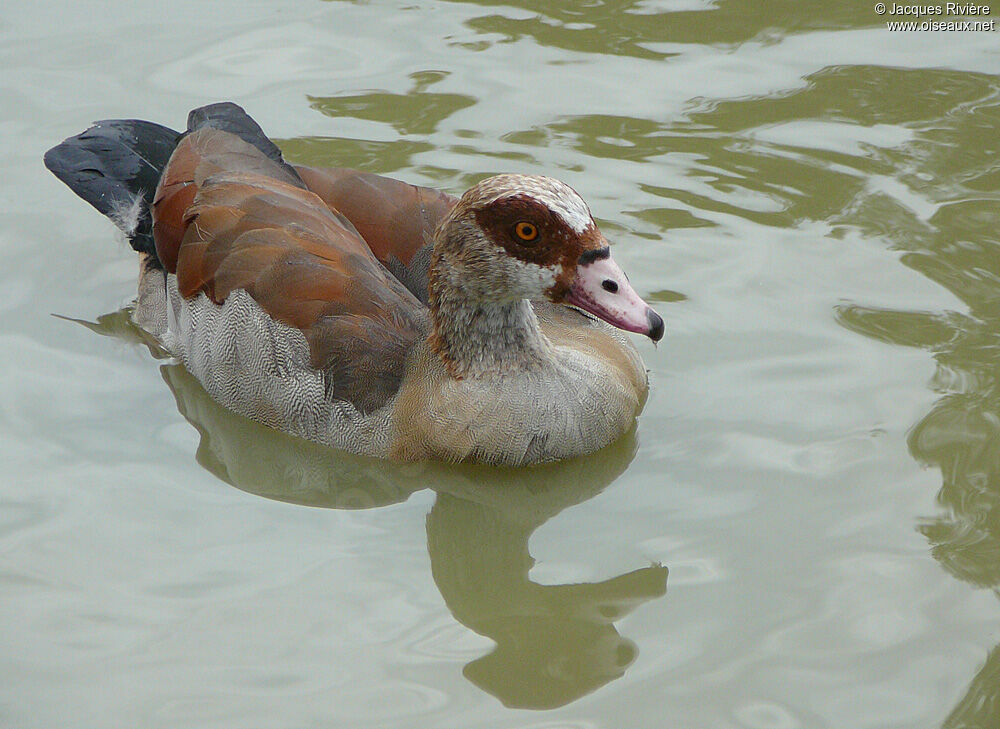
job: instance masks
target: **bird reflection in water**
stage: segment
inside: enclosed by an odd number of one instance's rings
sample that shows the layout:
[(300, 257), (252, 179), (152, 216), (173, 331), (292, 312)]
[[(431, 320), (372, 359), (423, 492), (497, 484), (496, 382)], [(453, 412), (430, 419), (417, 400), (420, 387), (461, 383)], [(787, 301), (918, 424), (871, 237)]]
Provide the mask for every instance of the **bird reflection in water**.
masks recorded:
[[(469, 663), (463, 671), (467, 679), (511, 707), (541, 709), (560, 707), (624, 675), (638, 653), (635, 643), (619, 634), (614, 623), (640, 605), (666, 593), (667, 567), (651, 565), (596, 583), (541, 585), (528, 578), (533, 562), (527, 547), (532, 532), (565, 509), (593, 497), (625, 470), (635, 454), (635, 431), (596, 454), (564, 462), (517, 469), (428, 463), (400, 464), (346, 454), (275, 431), (234, 414), (213, 401), (197, 381), (178, 363), (160, 367), (183, 415), (201, 433), (197, 462), (221, 479), (242, 490), (268, 498), (312, 506), (343, 509), (374, 508), (404, 501), (414, 492), (429, 487), (438, 495), (425, 523), (433, 578), (450, 611), (460, 623), (497, 643), (492, 652)], [(127, 310), (101, 317), (97, 323), (80, 322), (99, 333), (143, 341), (157, 357), (165, 354), (131, 324)]]

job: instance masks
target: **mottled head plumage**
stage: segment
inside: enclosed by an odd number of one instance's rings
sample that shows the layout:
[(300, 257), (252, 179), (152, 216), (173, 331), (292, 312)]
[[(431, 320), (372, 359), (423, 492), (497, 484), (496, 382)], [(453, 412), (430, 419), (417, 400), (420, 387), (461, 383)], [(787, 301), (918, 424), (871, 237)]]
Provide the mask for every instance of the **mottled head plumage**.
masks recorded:
[(562, 181), (545, 176), (513, 174), (501, 174), (486, 179), (473, 186), (463, 196), (459, 204), (473, 209), (485, 207), (507, 196), (530, 196), (559, 216), (568, 228), (579, 234), (595, 224), (588, 206), (579, 194), (571, 187)]

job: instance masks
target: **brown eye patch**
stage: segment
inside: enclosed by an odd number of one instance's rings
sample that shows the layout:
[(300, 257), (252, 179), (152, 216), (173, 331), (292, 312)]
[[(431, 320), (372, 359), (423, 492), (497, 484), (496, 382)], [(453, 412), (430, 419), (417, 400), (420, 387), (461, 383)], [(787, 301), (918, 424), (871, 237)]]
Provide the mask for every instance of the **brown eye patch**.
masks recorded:
[(490, 240), (504, 249), (510, 257), (554, 269), (559, 273), (556, 282), (548, 294), (551, 301), (561, 301), (568, 292), (576, 274), (577, 266), (581, 264), (580, 257), (586, 251), (594, 249), (593, 258), (602, 257), (607, 242), (595, 226), (591, 226), (582, 232), (572, 230), (561, 217), (540, 200), (527, 192), (501, 198), (474, 211), (476, 222)]
[(490, 240), (505, 249), (511, 257), (541, 265), (553, 265), (558, 262), (564, 249), (571, 245), (575, 235), (557, 215), (543, 203), (529, 194), (515, 194), (495, 201), (475, 211), (476, 221)]
[[(556, 274), (555, 283), (544, 293), (550, 301), (558, 303), (564, 301), (577, 277), (578, 268), (608, 255), (607, 241), (591, 219), (582, 230), (571, 227), (563, 217), (544, 200), (553, 194), (552, 190), (529, 177), (525, 177), (524, 185), (519, 191), (514, 183), (499, 197), (468, 205), (468, 209), (476, 225), (487, 240), (501, 249), (510, 258), (547, 268)], [(556, 194), (555, 208), (565, 207)]]

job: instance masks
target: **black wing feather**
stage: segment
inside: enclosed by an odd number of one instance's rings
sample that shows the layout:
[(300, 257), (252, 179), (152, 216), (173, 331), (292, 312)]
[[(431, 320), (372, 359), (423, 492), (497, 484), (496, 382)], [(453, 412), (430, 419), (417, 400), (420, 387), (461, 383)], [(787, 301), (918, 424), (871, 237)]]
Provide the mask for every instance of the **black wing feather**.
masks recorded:
[(220, 102), (194, 109), (189, 113), (187, 125), (187, 134), (204, 127), (210, 127), (233, 134), (255, 147), (271, 160), (281, 165), (302, 188), (306, 188), (296, 170), (284, 160), (281, 150), (266, 136), (262, 129), (246, 112), (243, 108), (232, 102)]
[(134, 250), (155, 256), (149, 207), (160, 176), (180, 138), (180, 133), (155, 123), (137, 120), (103, 120), (95, 123), (92, 127), (49, 150), (44, 157), (45, 166), (84, 200), (121, 226), (121, 214), (136, 204), (136, 197), (141, 198), (132, 230), (124, 230)]

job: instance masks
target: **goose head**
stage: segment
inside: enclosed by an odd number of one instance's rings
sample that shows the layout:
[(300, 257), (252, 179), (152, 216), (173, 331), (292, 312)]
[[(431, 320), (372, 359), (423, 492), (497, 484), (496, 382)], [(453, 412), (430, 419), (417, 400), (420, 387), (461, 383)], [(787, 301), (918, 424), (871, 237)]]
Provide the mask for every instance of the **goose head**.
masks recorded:
[(546, 299), (552, 302), (574, 306), (623, 330), (644, 334), (657, 342), (664, 334), (663, 319), (635, 293), (622, 269), (613, 260), (608, 242), (595, 223), (589, 209), (578, 193), (561, 181), (541, 176), (505, 174), (485, 179), (468, 190), (438, 228), (434, 254), (443, 265), (435, 266), (433, 277), (447, 277), (449, 288), (477, 304), (503, 304), (525, 299)]

